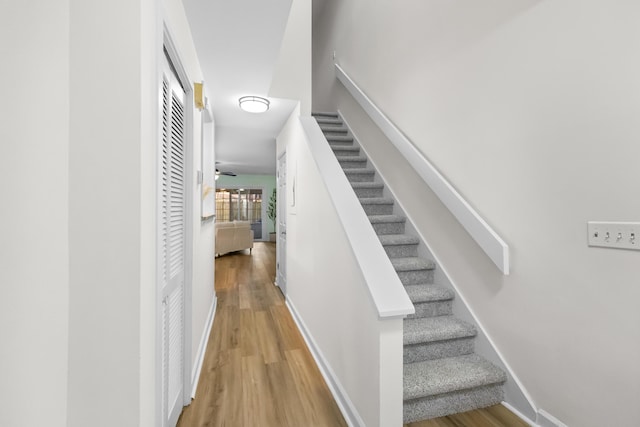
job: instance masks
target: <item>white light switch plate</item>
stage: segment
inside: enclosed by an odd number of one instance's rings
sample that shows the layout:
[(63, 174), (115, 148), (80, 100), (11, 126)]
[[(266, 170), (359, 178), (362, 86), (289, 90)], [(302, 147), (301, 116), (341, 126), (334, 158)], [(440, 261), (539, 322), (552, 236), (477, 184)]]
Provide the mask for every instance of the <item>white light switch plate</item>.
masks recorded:
[(587, 223), (588, 235), (588, 245), (590, 246), (636, 250), (640, 250), (640, 222), (612, 222), (590, 221)]

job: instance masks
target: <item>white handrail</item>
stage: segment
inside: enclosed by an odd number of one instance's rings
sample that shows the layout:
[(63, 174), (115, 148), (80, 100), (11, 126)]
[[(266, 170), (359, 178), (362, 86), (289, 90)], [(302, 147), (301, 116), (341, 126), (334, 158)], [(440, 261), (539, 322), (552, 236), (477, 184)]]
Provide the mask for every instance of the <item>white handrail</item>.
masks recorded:
[(320, 128), (315, 119), (311, 117), (301, 117), (300, 121), (306, 134), (309, 147), (352, 248), (353, 252), (368, 286), (369, 291), (380, 318), (401, 317), (414, 313), (415, 309), (406, 292), (396, 272), (384, 250), (363, 209)]
[(387, 137), (402, 154), (427, 184), (476, 242), (496, 265), (504, 275), (508, 275), (510, 266), (509, 253), (509, 247), (504, 241), (469, 204), (415, 146), (382, 112), (367, 96), (345, 72), (339, 65), (335, 63), (336, 75), (340, 81)]

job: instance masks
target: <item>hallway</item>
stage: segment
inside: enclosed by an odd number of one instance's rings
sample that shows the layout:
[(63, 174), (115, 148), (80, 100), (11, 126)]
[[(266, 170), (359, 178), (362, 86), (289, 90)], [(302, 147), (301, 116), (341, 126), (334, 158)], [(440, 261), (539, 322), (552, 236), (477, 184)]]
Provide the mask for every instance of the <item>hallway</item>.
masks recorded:
[[(216, 314), (195, 399), (189, 407), (185, 407), (178, 423), (178, 427), (213, 427), (217, 426), (238, 427), (338, 427), (347, 425), (344, 420), (285, 304), (282, 294), (273, 284), (275, 273), (275, 243), (256, 242), (251, 256), (246, 250), (216, 258), (215, 287), (218, 299)], [(406, 425), (408, 427), (526, 427), (526, 424), (501, 405), (489, 408)]]
[(223, 426), (236, 427), (263, 426), (267, 427), (294, 426), (317, 426), (330, 427), (347, 426), (284, 302), (284, 298), (277, 287), (273, 285), (275, 270), (275, 243), (256, 242), (252, 256), (245, 251), (222, 256), (216, 259), (215, 287), (218, 299), (216, 315), (207, 349), (195, 400), (183, 412), (178, 423), (181, 427)]

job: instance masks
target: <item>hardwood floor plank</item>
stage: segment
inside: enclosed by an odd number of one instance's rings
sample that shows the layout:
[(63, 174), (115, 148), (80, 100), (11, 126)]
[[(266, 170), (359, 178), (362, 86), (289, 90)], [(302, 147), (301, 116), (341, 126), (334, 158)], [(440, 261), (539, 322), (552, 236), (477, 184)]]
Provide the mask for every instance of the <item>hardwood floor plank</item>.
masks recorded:
[(305, 347), (305, 343), (301, 334), (291, 316), (286, 306), (282, 305), (277, 305), (270, 308), (271, 313), (278, 332), (278, 342), (282, 344), (282, 352), (295, 349), (301, 349)]
[(528, 425), (505, 407), (502, 405), (495, 405), (491, 407), (448, 416), (424, 421), (406, 424), (404, 427), (528, 427)]
[(255, 314), (257, 335), (261, 353), (266, 364), (273, 363), (282, 360), (283, 356), (280, 351), (278, 343), (278, 338), (276, 332), (276, 326), (272, 319), (271, 315), (269, 311), (256, 311)]
[(507, 425), (511, 427), (529, 427), (529, 425), (518, 417), (513, 414), (509, 409), (502, 405), (495, 405), (485, 409), (485, 411), (491, 414), (498, 423), (499, 426)]
[(258, 335), (255, 320), (255, 313), (250, 309), (242, 309), (240, 312), (241, 325), (240, 323), (241, 347), (243, 356), (250, 356), (259, 354), (259, 348)]
[(273, 397), (278, 425), (289, 426), (302, 426), (309, 424), (302, 409), (302, 403), (299, 395), (296, 390), (293, 376), (289, 367), (288, 362), (284, 361), (278, 362), (266, 365), (266, 369), (270, 387), (270, 392)]
[(269, 390), (269, 383), (267, 377), (265, 364), (261, 355), (242, 357), (242, 370), (241, 374), (242, 378), (242, 426), (257, 426), (262, 425), (275, 426), (279, 424), (276, 418), (272, 395)]
[(330, 406), (322, 396), (329, 391), (311, 357), (304, 349), (286, 351), (286, 356), (294, 378), (295, 386), (299, 394), (306, 397), (302, 401), (302, 406), (309, 423), (308, 425), (328, 427), (347, 426), (335, 404)]
[[(271, 243), (257, 243), (251, 256), (241, 252), (216, 258), (216, 274), (215, 287), (218, 298), (218, 304), (210, 337), (208, 342), (201, 376), (195, 400), (183, 412), (178, 423), (179, 427), (255, 427), (346, 426), (340, 412), (314, 362), (284, 302), (284, 297), (273, 283), (275, 275), (275, 245)], [(298, 351), (296, 356), (286, 357), (285, 351)], [(297, 378), (303, 378), (304, 385), (296, 384)]]

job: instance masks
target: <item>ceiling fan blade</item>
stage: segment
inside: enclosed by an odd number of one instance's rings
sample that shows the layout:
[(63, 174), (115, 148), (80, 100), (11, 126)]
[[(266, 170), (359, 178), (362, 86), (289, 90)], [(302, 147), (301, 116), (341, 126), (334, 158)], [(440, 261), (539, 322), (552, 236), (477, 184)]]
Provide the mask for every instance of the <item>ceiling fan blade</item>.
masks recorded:
[(218, 175), (222, 175), (231, 176), (233, 177), (238, 176), (233, 172), (223, 172), (216, 168), (215, 170), (215, 174)]

